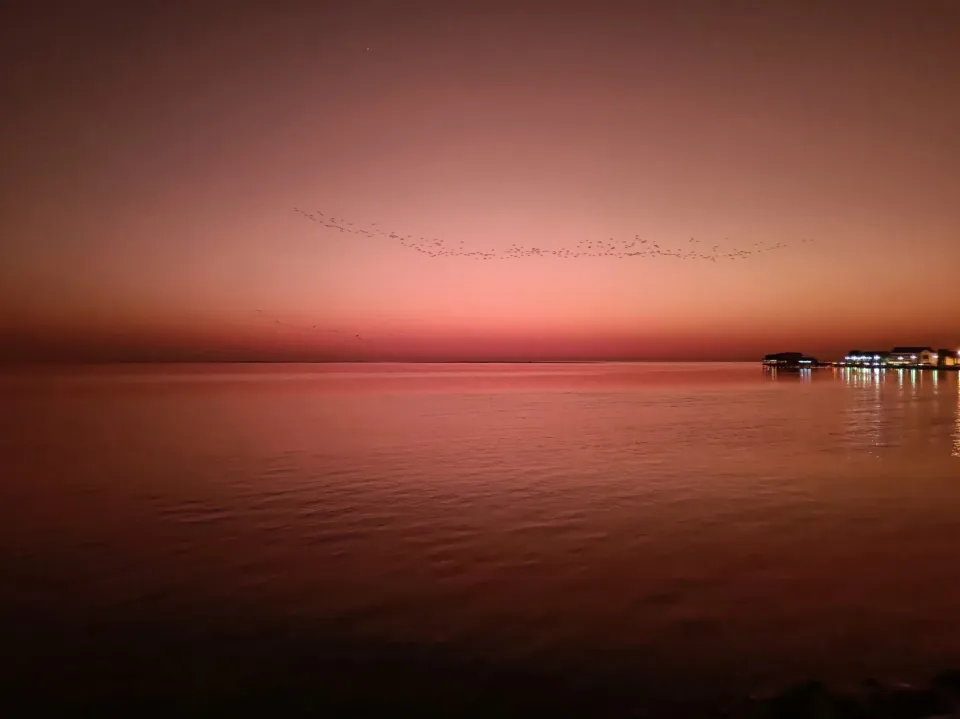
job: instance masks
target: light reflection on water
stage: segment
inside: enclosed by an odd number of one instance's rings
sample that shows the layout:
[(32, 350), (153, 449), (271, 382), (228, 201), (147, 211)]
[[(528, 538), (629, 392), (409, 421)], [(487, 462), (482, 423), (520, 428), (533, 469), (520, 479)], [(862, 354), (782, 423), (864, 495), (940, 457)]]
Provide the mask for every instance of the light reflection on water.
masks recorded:
[(956, 417), (954, 434), (953, 457), (960, 457), (960, 386), (954, 388), (957, 390), (957, 400)]
[[(7, 467), (1, 488), (0, 567), (12, 580), (2, 602), (25, 667), (48, 665), (51, 652), (96, 652), (114, 624), (162, 628), (165, 638), (187, 640), (198, 657), (225, 637), (245, 636), (243, 647), (277, 641), (277, 626), (321, 644), (333, 636), (366, 646), (400, 642), (452, 648), (463, 654), (560, 668), (578, 675), (611, 671), (611, 657), (662, 680), (691, 671), (741, 688), (757, 681), (918, 673), (960, 660), (960, 568), (954, 559), (960, 512), (960, 394), (956, 373), (829, 369), (789, 373), (764, 372), (754, 365), (286, 366), (122, 369), (114, 380), (108, 370), (3, 377), (0, 450)], [(119, 650), (78, 668), (133, 661)], [(52, 616), (66, 630), (44, 643)]]

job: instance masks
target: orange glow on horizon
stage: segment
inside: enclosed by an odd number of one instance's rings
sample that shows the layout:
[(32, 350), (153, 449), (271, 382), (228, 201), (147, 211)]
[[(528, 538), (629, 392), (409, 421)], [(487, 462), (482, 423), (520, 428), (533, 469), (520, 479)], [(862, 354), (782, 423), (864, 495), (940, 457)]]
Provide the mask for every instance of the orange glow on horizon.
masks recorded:
[[(452, 3), (418, 15), (323, 3), (283, 10), (238, 2), (228, 21), (213, 7), (193, 12), (189, 24), (166, 5), (113, 19), (137, 32), (113, 33), (91, 13), (53, 22), (26, 6), (6, 68), (11, 94), (2, 141), (9, 176), (0, 280), (0, 358), (73, 356), (267, 359), (517, 358), (754, 359), (768, 352), (795, 350), (839, 359), (850, 347), (913, 344), (950, 347), (958, 342), (955, 277), (960, 258), (957, 164), (947, 159), (960, 119), (955, 83), (960, 60), (949, 32), (960, 12), (945, 6), (904, 20), (901, 11), (871, 15), (833, 7), (788, 11), (775, 3), (749, 12), (704, 3), (696, 20), (667, 2), (639, 23), (635, 9), (556, 11), (548, 17), (496, 1), (468, 18)], [(671, 257), (525, 257), (479, 261), (460, 256), (430, 257), (391, 237), (351, 234), (310, 221), (293, 207), (407, 237), (441, 238), (451, 247), (507, 253), (513, 244), (550, 251), (637, 237), (671, 248), (785, 246), (779, 251), (714, 261)], [(135, 55), (117, 37), (137, 37)]]

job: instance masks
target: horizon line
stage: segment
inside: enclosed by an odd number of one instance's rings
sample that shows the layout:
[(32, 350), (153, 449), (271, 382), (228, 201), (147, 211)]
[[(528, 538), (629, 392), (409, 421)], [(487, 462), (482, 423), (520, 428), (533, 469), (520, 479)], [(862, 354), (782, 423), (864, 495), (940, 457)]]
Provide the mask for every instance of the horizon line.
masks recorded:
[(762, 363), (762, 359), (565, 359), (542, 360), (538, 359), (453, 360), (439, 359), (433, 360), (417, 359), (347, 360), (333, 359), (317, 360), (295, 359), (107, 359), (100, 360), (76, 359), (0, 360), (0, 366), (33, 365), (105, 365), (128, 364), (317, 364), (596, 364), (600, 363), (637, 364), (641, 363), (658, 364), (672, 363), (731, 364)]

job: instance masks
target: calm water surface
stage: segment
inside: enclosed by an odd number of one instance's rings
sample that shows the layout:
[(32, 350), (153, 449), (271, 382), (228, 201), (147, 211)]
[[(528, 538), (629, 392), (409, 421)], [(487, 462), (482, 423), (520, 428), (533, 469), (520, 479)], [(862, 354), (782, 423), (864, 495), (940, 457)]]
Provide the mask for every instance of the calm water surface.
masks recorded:
[(615, 364), (385, 365), (248, 365), (96, 367), (5, 371), (0, 380), (2, 630), (18, 668), (5, 680), (20, 690), (91, 701), (120, 696), (219, 695), (262, 686), (346, 703), (376, 694), (427, 703), (527, 689), (556, 697), (575, 685), (601, 693), (699, 698), (814, 677), (849, 682), (871, 675), (909, 678), (960, 663), (960, 395), (956, 373), (837, 370), (774, 376), (753, 365)]

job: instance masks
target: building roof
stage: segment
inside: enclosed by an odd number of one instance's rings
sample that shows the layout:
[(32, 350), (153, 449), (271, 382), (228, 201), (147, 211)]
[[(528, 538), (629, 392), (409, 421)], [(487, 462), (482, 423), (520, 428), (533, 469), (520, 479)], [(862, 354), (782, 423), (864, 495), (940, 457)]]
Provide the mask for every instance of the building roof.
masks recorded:
[(897, 353), (901, 354), (908, 353), (916, 353), (926, 351), (933, 352), (933, 348), (929, 347), (909, 347), (906, 346), (902, 347), (894, 347), (890, 353)]
[(803, 353), (795, 352), (783, 352), (779, 353), (776, 353), (765, 355), (765, 359), (798, 359), (804, 357)]

